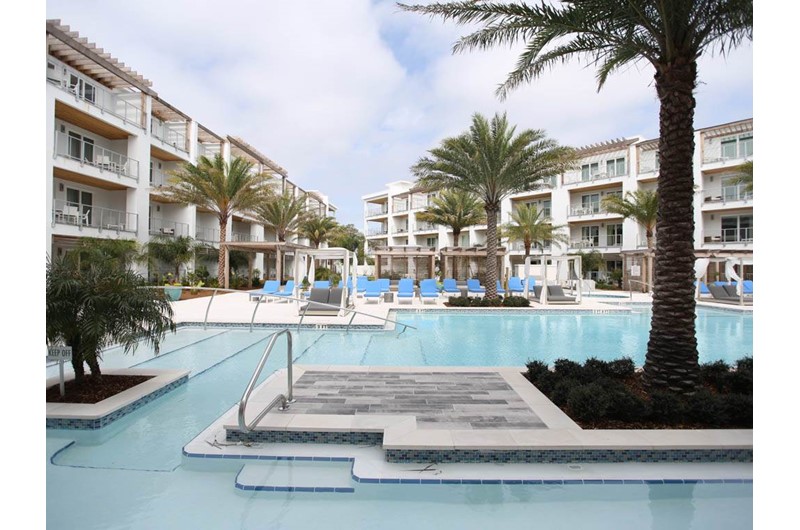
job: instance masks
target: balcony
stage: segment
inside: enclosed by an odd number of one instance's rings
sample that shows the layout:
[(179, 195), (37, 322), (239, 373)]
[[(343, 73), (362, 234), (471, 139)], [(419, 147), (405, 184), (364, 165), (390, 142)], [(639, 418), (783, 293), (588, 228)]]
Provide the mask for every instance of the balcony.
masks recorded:
[(121, 232), (137, 233), (138, 223), (138, 214), (124, 211), (90, 205), (83, 205), (60, 199), (53, 199), (52, 220), (53, 224), (60, 224), (77, 226), (81, 230), (85, 228), (92, 228), (100, 231), (109, 230)]
[(150, 187), (160, 187), (164, 186), (169, 185), (169, 182), (172, 177), (170, 174), (162, 170), (156, 169), (150, 169)]
[(393, 230), (393, 234), (401, 234), (408, 233), (408, 227), (406, 226), (402, 226), (404, 227), (397, 227)]
[(719, 202), (723, 203), (739, 201), (751, 201), (753, 197), (753, 192), (746, 189), (748, 185), (744, 184), (739, 184), (737, 185), (732, 185), (724, 186), (717, 190), (706, 191), (704, 202)]
[(753, 240), (753, 227), (749, 228), (739, 228), (721, 229), (720, 235), (706, 236), (704, 238), (704, 243), (719, 243), (724, 244), (731, 243), (752, 244)]
[(126, 98), (140, 98), (140, 94), (132, 92), (116, 94), (98, 83), (83, 76), (76, 71), (49, 57), (48, 61), (47, 82), (57, 87), (75, 97), (75, 99), (89, 104), (97, 108), (104, 113), (108, 113), (127, 123), (143, 129), (143, 112), (140, 107), (126, 100)]
[(183, 152), (188, 154), (189, 150), (186, 136), (175, 128), (183, 128), (185, 131), (186, 122), (165, 122), (153, 116), (151, 122), (150, 132), (153, 137), (158, 139), (168, 145)]
[(602, 237), (597, 239), (592, 238), (588, 239), (574, 240), (570, 241), (569, 248), (577, 250), (589, 249), (590, 250), (595, 249), (599, 250), (606, 249), (622, 248), (622, 237)]
[(414, 231), (417, 232), (421, 232), (438, 231), (438, 225), (432, 223), (426, 222), (421, 222), (423, 223), (418, 223)]
[(387, 227), (382, 227), (378, 228), (372, 228), (367, 230), (367, 236), (376, 236), (387, 235), (388, 231)]
[(398, 202), (393, 204), (392, 211), (394, 213), (401, 213), (406, 212), (410, 209), (409, 208), (408, 202), (404, 201), (405, 202)]
[[(520, 241), (515, 241), (505, 245), (509, 250), (515, 252), (524, 252), (525, 250), (524, 243)], [(532, 244), (530, 249), (530, 253), (533, 254), (539, 253), (543, 251), (548, 252), (552, 249), (552, 245), (547, 245), (543, 247), (536, 244)]]
[(576, 175), (566, 176), (564, 183), (565, 185), (576, 184), (580, 184), (601, 183), (606, 180), (610, 182), (623, 177), (627, 176), (627, 173), (621, 174), (608, 173), (602, 172), (604, 173), (596, 173), (585, 175), (578, 174)]
[(423, 197), (418, 197), (415, 195), (412, 199), (411, 209), (413, 210), (426, 209), (433, 205), (433, 200), (428, 198), (427, 196)]
[(198, 142), (197, 147), (197, 157), (205, 156), (206, 157), (213, 160), (213, 159), (217, 154), (221, 154), (221, 145), (217, 143), (202, 143)]
[(149, 235), (160, 235), (176, 237), (189, 237), (189, 224), (185, 223), (168, 220), (160, 218), (151, 217), (149, 220)]
[(78, 162), (81, 166), (88, 165), (99, 169), (101, 173), (106, 171), (116, 174), (118, 178), (125, 177), (138, 181), (139, 175), (139, 162), (124, 155), (99, 146), (84, 138), (79, 138), (55, 131), (55, 155)]
[(195, 238), (200, 241), (206, 242), (217, 243), (220, 241), (220, 233), (219, 229), (211, 228), (197, 228), (195, 234)]
[(388, 214), (388, 204), (383, 204), (378, 207), (368, 207), (366, 213), (366, 217), (370, 217), (384, 215)]
[(247, 233), (233, 232), (232, 235), (232, 241), (237, 242), (258, 242), (262, 240), (262, 238)]

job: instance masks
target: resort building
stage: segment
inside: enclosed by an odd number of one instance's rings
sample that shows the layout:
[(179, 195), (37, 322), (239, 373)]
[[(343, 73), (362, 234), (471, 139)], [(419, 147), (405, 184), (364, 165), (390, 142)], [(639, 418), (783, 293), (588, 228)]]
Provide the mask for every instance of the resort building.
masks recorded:
[[(576, 169), (551, 177), (535, 190), (513, 195), (503, 202), (498, 223), (509, 223), (514, 210), (522, 205), (532, 204), (556, 225), (562, 225), (570, 243), (531, 249), (532, 256), (544, 253), (555, 256), (596, 251), (602, 256), (602, 265), (588, 272), (591, 278), (606, 278), (616, 269), (622, 269), (624, 281), (642, 281), (642, 260), (648, 247), (644, 229), (633, 220), (605, 211), (602, 201), (605, 197), (640, 190), (656, 190), (658, 175), (657, 139), (632, 137), (594, 144), (578, 149), (579, 160)], [(753, 119), (739, 121), (701, 129), (695, 132), (694, 180), (695, 184), (695, 249), (698, 257), (751, 257), (753, 241), (753, 193), (742, 183), (735, 183), (742, 165), (753, 157)], [(463, 231), (458, 241), (454, 241), (449, 228), (420, 221), (417, 216), (427, 207), (433, 194), (417, 190), (413, 181), (390, 182), (384, 190), (362, 196), (364, 207), (364, 229), (368, 244), (367, 253), (373, 256), (375, 248), (409, 246), (434, 248), (438, 252), (447, 247), (481, 248), (486, 242), (486, 225), (475, 226)], [(503, 276), (520, 275), (525, 253), (522, 242), (504, 239), (498, 244), (505, 248)], [(752, 279), (752, 265), (745, 265), (745, 279)], [(722, 272), (712, 263), (709, 279)]]
[[(242, 139), (213, 131), (162, 98), (153, 88), (151, 82), (58, 20), (48, 20), (46, 24), (47, 46), (46, 104), (47, 124), (47, 202), (50, 216), (46, 236), (46, 253), (53, 256), (63, 255), (81, 237), (128, 239), (144, 244), (157, 235), (170, 237), (189, 236), (218, 249), (220, 240), (219, 223), (216, 214), (195, 207), (172, 203), (161, 191), (171, 172), (188, 163), (195, 163), (200, 156), (213, 157), (219, 153), (228, 161), (235, 156), (243, 156), (254, 164), (253, 171), (270, 175), (276, 191), (288, 191), (297, 196), (306, 194), (308, 209), (322, 215), (335, 216), (336, 208), (322, 192), (307, 191), (288, 179), (287, 171)], [(226, 240), (238, 242), (276, 241), (275, 234), (246, 213), (235, 213), (227, 225)], [(257, 253), (252, 266), (264, 272), (266, 278), (275, 273), (274, 258)], [(215, 256), (208, 264), (213, 276), (217, 266)], [(307, 244), (307, 240), (293, 238), (292, 243)]]

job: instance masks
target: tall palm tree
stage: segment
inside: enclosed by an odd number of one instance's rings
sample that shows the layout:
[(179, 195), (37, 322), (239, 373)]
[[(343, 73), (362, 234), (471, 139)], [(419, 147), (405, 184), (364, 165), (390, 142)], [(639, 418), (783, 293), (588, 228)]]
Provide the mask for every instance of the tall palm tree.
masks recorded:
[(645, 287), (652, 284), (652, 258), (658, 210), (658, 199), (656, 191), (648, 190), (638, 190), (634, 192), (627, 192), (624, 198), (617, 195), (606, 196), (603, 200), (603, 207), (610, 213), (622, 215), (624, 219), (632, 219), (645, 229), (647, 244), (647, 251), (646, 264), (643, 276)]
[(319, 248), (320, 244), (327, 241), (332, 234), (333, 236), (333, 231), (338, 225), (335, 219), (331, 217), (315, 215), (310, 215), (300, 222), (298, 229), (298, 233), (303, 237), (307, 238), (313, 244), (314, 248)]
[(482, 200), (487, 219), (486, 274), (486, 298), (497, 298), (496, 283), (498, 272), (496, 257), (497, 245), (497, 220), (502, 200), (514, 193), (525, 191), (535, 188), (544, 178), (564, 171), (572, 165), (574, 158), (574, 149), (557, 145), (556, 141), (546, 137), (544, 131), (527, 129), (515, 135), (516, 127), (509, 125), (506, 115), (495, 114), (491, 122), (476, 112), (468, 132), (442, 140), (441, 145), (429, 151), (430, 155), (422, 158), (410, 169), (424, 188), (433, 189), (450, 188), (476, 193)]
[(511, 212), (511, 222), (502, 226), (503, 235), (511, 240), (522, 241), (524, 247), (525, 257), (529, 256), (531, 247), (535, 244), (543, 248), (548, 240), (557, 245), (569, 243), (569, 237), (562, 231), (567, 227), (563, 225), (553, 225), (550, 220), (543, 215), (544, 210), (537, 210), (535, 205), (522, 204)]
[(699, 369), (695, 329), (693, 211), (694, 93), (697, 83), (697, 60), (710, 48), (724, 53), (752, 39), (753, 1), (747, 0), (566, 0), (555, 6), (548, 3), (537, 4), (464, 1), (399, 7), (403, 9), (455, 21), (460, 24), (482, 24), (482, 28), (460, 39), (454, 47), (454, 51), (489, 48), (522, 42), (524, 49), (515, 68), (496, 92), (502, 98), (511, 90), (540, 76), (552, 67), (573, 58), (582, 58), (598, 66), (597, 76), (600, 89), (612, 72), (643, 60), (649, 62), (655, 70), (655, 87), (660, 103), (659, 175), (658, 184), (659, 209), (657, 229), (652, 320), (644, 371), (645, 382), (650, 389), (664, 389), (687, 394), (694, 393), (698, 383)]
[[(212, 160), (202, 155), (196, 165), (188, 163), (181, 169), (173, 173), (169, 185), (162, 190), (168, 197), (185, 204), (193, 204), (213, 212), (218, 216), (220, 235), (220, 244), (225, 243), (227, 227), (230, 217), (235, 211), (247, 212), (270, 197), (272, 192), (268, 185), (269, 175), (252, 172), (253, 164), (243, 157), (233, 157), (229, 164), (218, 154)], [(225, 284), (225, 252), (219, 252), (218, 261), (218, 281), (220, 286)]]
[(259, 221), (269, 228), (275, 230), (278, 242), (285, 242), (287, 234), (297, 233), (301, 224), (306, 218), (306, 194), (295, 197), (292, 193), (287, 191), (257, 205), (253, 211)]

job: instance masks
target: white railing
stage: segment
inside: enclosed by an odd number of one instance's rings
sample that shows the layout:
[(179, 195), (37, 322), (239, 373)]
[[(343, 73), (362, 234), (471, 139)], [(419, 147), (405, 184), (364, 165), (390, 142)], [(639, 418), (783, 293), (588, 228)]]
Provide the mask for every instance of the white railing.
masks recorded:
[(124, 211), (91, 205), (84, 205), (60, 199), (53, 199), (52, 219), (53, 223), (72, 225), (82, 228), (84, 227), (95, 228), (101, 231), (108, 230), (136, 233), (138, 228), (138, 214)]
[(705, 192), (705, 202), (721, 202), (744, 201), (749, 201), (753, 199), (753, 192), (746, 189), (747, 185), (745, 184), (739, 184), (737, 185), (732, 185), (724, 186), (717, 190), (713, 190)]
[(371, 208), (367, 209), (366, 216), (368, 217), (372, 216), (385, 215), (388, 213), (388, 205), (383, 205), (382, 207), (378, 208)]
[(593, 182), (601, 180), (608, 180), (627, 176), (627, 174), (610, 174), (603, 172), (601, 173), (596, 173), (588, 175), (577, 174), (565, 177), (565, 184), (575, 184)]
[(237, 242), (256, 242), (261, 241), (261, 238), (247, 233), (243, 233), (233, 232), (232, 235), (232, 241)]
[(138, 181), (139, 173), (139, 162), (123, 154), (115, 152), (97, 145), (86, 139), (69, 136), (68, 134), (55, 131), (55, 155), (77, 161), (82, 165), (89, 165), (98, 168), (102, 171), (109, 171), (118, 175), (127, 177)]
[(54, 65), (54, 69), (48, 69), (47, 76), (47, 81), (79, 99), (115, 116), (130, 124), (143, 128), (142, 119), (143, 113), (140, 107), (126, 100), (125, 97), (137, 98), (141, 96), (137, 93), (115, 94), (95, 81), (87, 79), (76, 71), (52, 59), (48, 59), (48, 62)]
[(722, 242), (743, 242), (745, 243), (753, 241), (753, 228), (730, 228), (730, 229), (721, 229), (721, 238)]
[(150, 128), (152, 136), (180, 150), (188, 153), (189, 149), (185, 134), (179, 132), (172, 127), (175, 125), (185, 127), (185, 122), (165, 122), (153, 116), (151, 120), (151, 126)]
[(584, 206), (570, 207), (568, 211), (568, 216), (576, 216), (593, 215), (603, 213), (607, 213), (604, 208), (601, 207), (600, 204), (589, 204), (591, 205)]
[(610, 237), (600, 238), (596, 243), (593, 239), (573, 240), (570, 242), (569, 247), (574, 249), (597, 248), (616, 248), (622, 246), (622, 238)]
[(197, 158), (204, 156), (212, 160), (217, 154), (221, 154), (221, 145), (212, 143), (206, 144), (198, 142), (197, 145)]
[(189, 224), (180, 222), (172, 221), (160, 218), (151, 217), (149, 220), (149, 233), (152, 235), (181, 236), (189, 236)]
[(197, 240), (201, 241), (218, 243), (220, 240), (220, 233), (219, 229), (211, 228), (196, 228), (195, 237)]
[(395, 234), (402, 233), (406, 233), (408, 232), (408, 228), (406, 227), (398, 227), (394, 229), (393, 233)]
[(401, 203), (394, 203), (392, 208), (392, 212), (395, 213), (399, 213), (408, 211), (408, 204), (407, 202), (403, 202)]
[(427, 231), (431, 231), (438, 230), (438, 226), (432, 223), (428, 222), (424, 222), (422, 223), (418, 223), (415, 229), (416, 232)]
[(373, 229), (369, 229), (367, 232), (367, 236), (385, 235), (389, 233), (387, 228), (375, 228)]
[(165, 171), (153, 168), (150, 172), (150, 183), (151, 187), (161, 187), (169, 184), (169, 180), (173, 177)]

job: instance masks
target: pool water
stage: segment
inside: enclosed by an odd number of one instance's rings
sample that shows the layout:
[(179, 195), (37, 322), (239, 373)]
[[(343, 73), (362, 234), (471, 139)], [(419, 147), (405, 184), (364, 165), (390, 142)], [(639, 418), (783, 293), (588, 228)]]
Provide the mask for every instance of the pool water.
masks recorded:
[[(104, 353), (105, 367), (132, 366), (191, 369), (190, 382), (99, 431), (47, 430), (47, 508), (48, 528), (409, 528), (490, 528), (500, 522), (547, 528), (747, 528), (752, 526), (752, 484), (495, 486), (402, 486), (355, 484), (355, 494), (243, 492), (234, 488), (234, 478), (240, 466), (187, 466), (180, 453), (183, 446), (237, 402), (273, 330), (185, 329), (167, 338), (158, 357), (142, 349), (129, 356), (114, 348)], [(402, 332), (352, 332), (304, 330), (294, 334), (294, 355), (298, 364), (477, 365), (521, 365), (533, 357), (549, 361), (566, 356), (579, 360), (591, 356), (613, 358), (628, 354), (640, 365), (646, 345), (649, 314), (644, 311), (629, 315), (489, 315), (397, 314), (400, 320), (418, 328)], [(701, 361), (724, 359), (731, 361), (752, 352), (752, 316), (702, 310), (698, 312), (698, 336)], [(286, 363), (285, 343), (279, 340), (261, 379)], [(78, 503), (71, 491), (78, 491), (98, 509)]]

